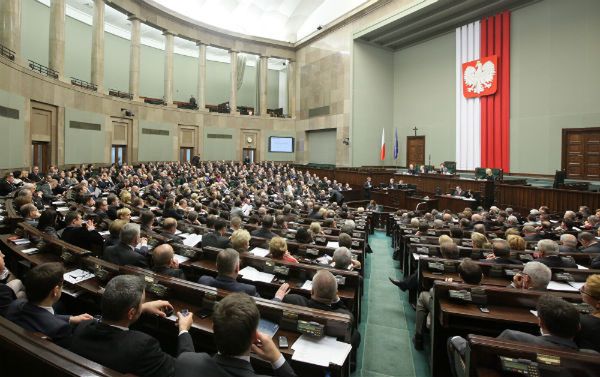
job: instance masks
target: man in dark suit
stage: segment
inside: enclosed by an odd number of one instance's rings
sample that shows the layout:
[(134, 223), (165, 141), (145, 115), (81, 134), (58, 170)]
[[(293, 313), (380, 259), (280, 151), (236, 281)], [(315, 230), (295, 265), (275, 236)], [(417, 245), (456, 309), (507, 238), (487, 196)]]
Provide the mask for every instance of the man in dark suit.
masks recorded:
[(578, 252), (577, 247), (577, 239), (574, 235), (570, 234), (564, 234), (560, 236), (560, 240), (562, 244), (559, 247), (559, 252), (562, 253), (573, 253)]
[(330, 194), (329, 202), (333, 203), (334, 202), (338, 204), (338, 205), (342, 205), (344, 201), (344, 196), (340, 191), (333, 189), (329, 189), (329, 196)]
[[(128, 223), (121, 229), (120, 236), (120, 242), (116, 245), (108, 247), (104, 250), (103, 259), (119, 265), (132, 265), (145, 268), (148, 267), (147, 261), (142, 252), (137, 252), (136, 247), (140, 239), (140, 228), (138, 224)], [(147, 250), (147, 246), (143, 246)]]
[(367, 179), (365, 183), (363, 185), (363, 195), (365, 199), (370, 199), (371, 195), (372, 186), (371, 177), (367, 177)]
[(94, 217), (90, 217), (84, 224), (81, 214), (75, 211), (68, 211), (65, 217), (65, 222), (67, 225), (60, 234), (62, 240), (78, 247), (93, 251), (102, 250), (104, 242), (103, 238), (96, 230), (96, 226), (94, 222)]
[(259, 229), (255, 230), (251, 232), (251, 235), (255, 237), (259, 237), (269, 239), (269, 240), (277, 235), (271, 231), (274, 221), (273, 216), (269, 215), (265, 215), (262, 219), (262, 227)]
[[(349, 315), (354, 322), (353, 314), (343, 303), (338, 296), (337, 281), (333, 274), (327, 270), (323, 269), (317, 272), (313, 277), (312, 283), (311, 298), (309, 299), (304, 296), (296, 294), (286, 294), (281, 301), (291, 304), (322, 310), (340, 313)], [(361, 336), (358, 330), (353, 330), (351, 337), (351, 343), (354, 352), (359, 348)], [(274, 299), (276, 302), (279, 298), (277, 294)]]
[(513, 281), (509, 287), (526, 290), (531, 290), (546, 291), (552, 276), (552, 272), (549, 267), (537, 261), (532, 261), (525, 264), (522, 271), (518, 273), (513, 277)]
[(162, 228), (163, 230), (159, 233), (163, 236), (177, 243), (182, 243), (183, 239), (174, 233), (178, 232), (177, 231), (178, 223), (176, 219), (172, 218), (165, 218), (163, 221)]
[(174, 258), (174, 252), (172, 246), (168, 244), (163, 244), (154, 248), (152, 252), (153, 267), (152, 270), (157, 273), (185, 280), (185, 275), (182, 269), (179, 268), (179, 264)]
[(536, 230), (533, 226), (529, 225), (525, 225), (522, 230), (523, 234), (523, 237), (525, 241), (538, 241), (543, 238), (542, 237)]
[(394, 178), (390, 178), (389, 183), (387, 188), (392, 189), (396, 189), (397, 187), (397, 186), (395, 182)]
[(27, 300), (21, 299), (12, 302), (6, 313), (6, 318), (29, 331), (43, 333), (60, 346), (69, 347), (72, 335), (72, 329), (71, 324), (77, 324), (83, 321), (93, 319), (89, 314), (82, 314), (78, 316), (62, 315), (55, 315), (53, 306), (59, 301), (62, 291), (64, 268), (60, 262), (37, 265), (29, 272), (24, 282), (28, 298)]
[(36, 183), (42, 180), (43, 178), (43, 173), (40, 173), (39, 168), (38, 166), (34, 166), (32, 170), (28, 175), (28, 179), (32, 182), (34, 182)]
[(555, 267), (568, 268), (577, 268), (577, 265), (572, 258), (564, 258), (559, 255), (559, 249), (558, 245), (555, 241), (547, 239), (543, 239), (538, 242), (537, 247), (540, 257), (538, 260), (540, 262), (551, 268)]
[(7, 173), (4, 179), (0, 180), (0, 196), (5, 196), (9, 194), (17, 188), (15, 184), (14, 183), (14, 177), (13, 173)]
[[(580, 318), (579, 313), (573, 305), (558, 297), (550, 295), (544, 295), (538, 300), (537, 307), (537, 314), (541, 335), (534, 335), (514, 330), (505, 330), (496, 338), (502, 340), (517, 341), (521, 343), (527, 343), (537, 346), (562, 349), (569, 351), (577, 351), (580, 349), (573, 340), (580, 328)], [(467, 341), (458, 335), (449, 339), (448, 344), (448, 350), (452, 367), (460, 364), (453, 361), (459, 358), (464, 359), (467, 346)], [(454, 371), (454, 375), (464, 375), (464, 373)]]
[(204, 235), (202, 238), (202, 247), (209, 246), (224, 249), (232, 246), (228, 237), (224, 236), (227, 230), (227, 225), (225, 221), (221, 219), (217, 219), (214, 224), (214, 231)]
[(510, 246), (506, 240), (495, 240), (492, 242), (493, 248), (492, 247), (493, 253), (486, 258), (494, 263), (501, 264), (516, 264), (520, 265), (524, 263), (519, 260), (510, 258)]
[(236, 250), (228, 248), (219, 252), (216, 262), (218, 273), (216, 278), (206, 275), (201, 277), (198, 281), (199, 284), (207, 285), (232, 292), (244, 292), (251, 296), (259, 296), (254, 285), (247, 284), (236, 281), (239, 271), (239, 254)]
[(107, 197), (107, 201), (108, 207), (107, 214), (110, 219), (113, 220), (117, 219), (117, 210), (120, 208), (119, 203), (119, 198), (114, 194), (109, 194)]
[(592, 233), (587, 232), (583, 232), (578, 235), (579, 242), (580, 242), (582, 246), (580, 250), (585, 253), (600, 253), (600, 243), (596, 239)]
[(470, 198), (471, 196), (469, 192), (463, 190), (460, 186), (456, 186), (455, 190), (453, 190), (452, 195), (452, 196), (456, 196), (461, 197)]
[(0, 316), (4, 317), (9, 306), (16, 298), (15, 292), (6, 284), (0, 283)]
[[(157, 301), (145, 302), (145, 282), (141, 278), (131, 275), (121, 275), (114, 278), (108, 283), (102, 296), (102, 318), (99, 322), (95, 320), (83, 322), (75, 329), (70, 350), (80, 355), (122, 373), (130, 373), (142, 377), (155, 377), (174, 376), (175, 358), (162, 351), (160, 344), (155, 338), (142, 332), (129, 329), (130, 325), (137, 321), (142, 313), (165, 317), (165, 311), (173, 307), (166, 301)], [(194, 352), (193, 340), (188, 332), (193, 322), (193, 314), (177, 312), (179, 333), (178, 340), (178, 354), (185, 352)]]
[(257, 331), (260, 314), (253, 300), (240, 292), (229, 295), (217, 303), (212, 317), (213, 321), (214, 337), (219, 352), (213, 357), (205, 353), (183, 353), (177, 359), (175, 369), (175, 377), (195, 377), (199, 376), (208, 377), (248, 377), (261, 376), (254, 371), (250, 362), (250, 352), (270, 363), (276, 376), (285, 377), (295, 377), (295, 373), (282, 355), (270, 336)]

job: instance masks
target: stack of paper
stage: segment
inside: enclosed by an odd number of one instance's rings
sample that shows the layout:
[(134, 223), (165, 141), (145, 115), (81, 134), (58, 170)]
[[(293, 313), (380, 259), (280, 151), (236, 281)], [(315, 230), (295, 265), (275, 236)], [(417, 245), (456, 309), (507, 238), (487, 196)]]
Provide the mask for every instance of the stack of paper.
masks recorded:
[(547, 288), (549, 290), (558, 291), (573, 292), (577, 292), (584, 283), (583, 282), (577, 283), (579, 282), (560, 282), (550, 281)]
[(69, 207), (57, 207), (56, 210), (58, 212), (65, 212), (69, 211)]
[(330, 241), (327, 243), (327, 247), (330, 248), (339, 248), (339, 242), (335, 241)]
[(72, 284), (76, 284), (89, 279), (95, 277), (95, 275), (87, 271), (81, 269), (77, 269), (72, 271), (71, 271), (64, 274), (64, 280)]
[(256, 247), (250, 251), (250, 253), (256, 256), (263, 257), (265, 257), (270, 253), (269, 250), (263, 248), (257, 247)]
[(306, 280), (302, 286), (301, 285), (301, 289), (311, 291), (312, 289), (312, 281), (310, 280)]
[(589, 269), (587, 267), (579, 265), (580, 264), (577, 264), (577, 268), (580, 269)]
[(183, 240), (183, 244), (190, 247), (194, 247), (199, 243), (202, 241), (202, 235), (198, 234), (191, 234)]
[(27, 254), (35, 254), (40, 251), (39, 250), (38, 248), (32, 247), (34, 248), (29, 248), (21, 251), (24, 253)]
[(333, 259), (332, 257), (326, 254), (321, 257), (317, 258), (316, 261), (320, 264), (329, 265)]
[(107, 230), (108, 231), (104, 231), (98, 232), (100, 235), (104, 237), (105, 236), (111, 235), (109, 234), (111, 233)]
[(253, 267), (248, 266), (239, 271), (239, 275), (240, 275), (245, 279), (253, 281), (257, 281), (269, 283), (276, 277), (272, 274), (261, 272)]
[(13, 243), (20, 246), (29, 244), (30, 242), (30, 240), (24, 238), (21, 238), (13, 240)]
[(298, 361), (321, 366), (328, 367), (330, 363), (341, 366), (343, 365), (352, 348), (350, 344), (337, 341), (334, 337), (313, 338), (306, 335), (302, 335), (298, 339), (291, 347), (294, 352), (292, 359)]
[(174, 254), (173, 257), (173, 259), (177, 261), (180, 264), (188, 260), (189, 260), (189, 258), (178, 254)]
[(64, 201), (53, 201), (52, 204), (56, 206), (59, 206), (64, 205), (67, 203)]

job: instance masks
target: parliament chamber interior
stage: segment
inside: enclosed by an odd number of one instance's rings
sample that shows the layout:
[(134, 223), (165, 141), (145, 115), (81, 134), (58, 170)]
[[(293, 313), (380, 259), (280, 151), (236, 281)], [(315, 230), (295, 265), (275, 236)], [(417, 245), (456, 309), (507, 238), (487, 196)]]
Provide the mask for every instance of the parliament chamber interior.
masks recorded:
[(295, 376), (304, 377), (600, 377), (600, 169), (600, 0), (0, 0), (0, 361), (0, 376), (203, 377)]

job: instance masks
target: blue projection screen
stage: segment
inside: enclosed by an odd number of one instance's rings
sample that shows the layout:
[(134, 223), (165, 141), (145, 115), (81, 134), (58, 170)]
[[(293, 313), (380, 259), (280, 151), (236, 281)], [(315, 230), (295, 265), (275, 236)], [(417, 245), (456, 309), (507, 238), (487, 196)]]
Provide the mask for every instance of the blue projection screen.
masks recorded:
[(269, 152), (282, 153), (294, 153), (294, 137), (282, 137), (270, 136), (269, 139)]

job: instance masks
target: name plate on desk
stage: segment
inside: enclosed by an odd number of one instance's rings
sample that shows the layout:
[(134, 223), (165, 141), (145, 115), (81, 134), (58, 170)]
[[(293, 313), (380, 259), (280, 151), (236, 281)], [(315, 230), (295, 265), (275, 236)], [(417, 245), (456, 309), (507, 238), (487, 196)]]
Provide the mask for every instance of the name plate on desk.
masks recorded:
[(337, 282), (338, 286), (342, 286), (345, 285), (346, 279), (346, 277), (339, 275), (335, 275), (335, 278)]
[(325, 328), (323, 324), (318, 323), (318, 322), (298, 320), (297, 328), (298, 332), (316, 337), (323, 337)]
[(464, 301), (471, 302), (472, 300), (471, 294), (469, 291), (465, 290), (450, 290), (448, 291), (450, 299), (451, 298), (456, 299)]
[(557, 281), (571, 282), (575, 281), (575, 280), (571, 274), (566, 272), (563, 272), (559, 273), (555, 273), (552, 280)]
[(436, 235), (436, 231), (434, 230), (431, 230), (427, 231), (427, 234), (431, 236), (435, 236)]
[(273, 268), (273, 273), (276, 274), (284, 276), (288, 276), (289, 274), (290, 269), (288, 267), (279, 265), (275, 265)]
[(306, 250), (306, 254), (308, 255), (319, 256), (319, 250), (315, 248), (307, 248)]
[(444, 264), (440, 262), (428, 262), (428, 267), (430, 270), (434, 270), (443, 272), (444, 270)]
[(416, 250), (417, 253), (422, 254), (429, 254), (429, 248), (427, 247), (417, 247)]
[(420, 242), (420, 238), (415, 237), (411, 237), (409, 240), (411, 241), (409, 242), (418, 243)]

